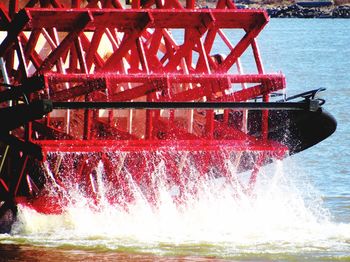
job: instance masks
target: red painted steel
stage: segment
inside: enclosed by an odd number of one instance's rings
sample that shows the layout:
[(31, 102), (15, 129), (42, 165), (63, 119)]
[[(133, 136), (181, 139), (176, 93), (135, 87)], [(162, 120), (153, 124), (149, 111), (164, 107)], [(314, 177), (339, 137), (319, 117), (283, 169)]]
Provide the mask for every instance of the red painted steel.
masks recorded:
[[(204, 9), (197, 7), (195, 0), (187, 0), (184, 7), (179, 0), (133, 0), (131, 8), (118, 0), (65, 1), (53, 0), (10, 0), (8, 6), (0, 5), (0, 29), (5, 32), (0, 45), (0, 55), (7, 69), (2, 71), (3, 81), (8, 77), (13, 85), (26, 82), (29, 77), (37, 76), (43, 79), (43, 91), (34, 94), (28, 99), (48, 98), (54, 101), (143, 101), (151, 102), (184, 101), (245, 101), (262, 99), (268, 103), (270, 93), (286, 88), (284, 76), (280, 74), (265, 74), (256, 38), (269, 20), (265, 11), (236, 9), (233, 1), (219, 0), (215, 9)], [(238, 170), (254, 170), (247, 188), (253, 188), (259, 167), (274, 158), (283, 158), (288, 150), (280, 144), (268, 140), (268, 110), (263, 111), (261, 122), (262, 132), (261, 137), (254, 137), (247, 131), (247, 111), (221, 110), (131, 110), (96, 110), (55, 110), (46, 117), (13, 132), (19, 138), (40, 145), (43, 149), (46, 162), (40, 164), (40, 170), (55, 180), (60, 187), (69, 190), (69, 186), (63, 181), (70, 179), (77, 185), (81, 185), (95, 203), (98, 199), (93, 179), (99, 162), (103, 163), (105, 177), (113, 186), (108, 200), (120, 203), (133, 200), (129, 178), (146, 187), (152, 187), (152, 174), (161, 161), (165, 161), (165, 168), (172, 184), (177, 184), (183, 191), (187, 180), (193, 173), (189, 172), (192, 164), (199, 175), (204, 176), (213, 171), (217, 175), (225, 176), (229, 173), (225, 161), (234, 159)], [(61, 212), (67, 201), (59, 194), (49, 193), (50, 184), (40, 193), (31, 177), (37, 162), (26, 158), (16, 184), (15, 196), (18, 201), (45, 213)], [(18, 189), (26, 176), (31, 195), (40, 195), (30, 201), (18, 194)], [(255, 64), (255, 71), (247, 74), (243, 73), (242, 63)], [(0, 183), (8, 191), (9, 186), (0, 177)], [(150, 202), (156, 195), (148, 194)]]

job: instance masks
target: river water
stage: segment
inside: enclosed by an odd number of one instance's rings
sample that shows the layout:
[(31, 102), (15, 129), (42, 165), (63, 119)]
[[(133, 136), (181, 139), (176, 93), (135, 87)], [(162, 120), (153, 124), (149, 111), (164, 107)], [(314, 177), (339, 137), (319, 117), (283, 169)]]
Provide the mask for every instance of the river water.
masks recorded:
[(332, 137), (308, 150), (285, 160), (263, 168), (255, 194), (253, 198), (233, 197), (224, 185), (217, 191), (217, 184), (209, 185), (201, 198), (188, 204), (186, 208), (178, 210), (164, 194), (159, 210), (155, 211), (142, 201), (137, 202), (127, 213), (107, 205), (100, 213), (95, 213), (81, 205), (73, 208), (66, 214), (61, 216), (46, 216), (37, 214), (21, 207), (18, 221), (10, 235), (0, 235), (0, 261), (93, 261), (108, 260), (147, 261), (302, 261), (350, 260), (350, 119), (348, 99), (350, 95), (350, 20), (290, 19), (272, 19), (258, 39), (266, 71), (273, 72), (280, 70), (286, 75), (289, 95), (320, 87), (326, 87), (327, 91), (322, 96), (327, 100), (326, 107), (338, 120), (338, 129)]

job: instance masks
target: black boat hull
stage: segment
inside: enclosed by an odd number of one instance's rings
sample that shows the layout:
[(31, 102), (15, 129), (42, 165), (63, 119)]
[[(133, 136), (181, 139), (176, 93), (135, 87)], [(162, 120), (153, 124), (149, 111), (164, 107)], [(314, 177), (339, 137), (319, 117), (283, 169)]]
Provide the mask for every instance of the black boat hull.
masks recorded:
[[(288, 147), (290, 155), (300, 152), (319, 143), (334, 133), (337, 127), (337, 123), (334, 117), (323, 108), (319, 108), (316, 112), (300, 110), (271, 110), (269, 113), (269, 127), (268, 138), (275, 141), (279, 142)], [(250, 111), (248, 115), (248, 132), (254, 136), (261, 136), (261, 120), (262, 111)]]

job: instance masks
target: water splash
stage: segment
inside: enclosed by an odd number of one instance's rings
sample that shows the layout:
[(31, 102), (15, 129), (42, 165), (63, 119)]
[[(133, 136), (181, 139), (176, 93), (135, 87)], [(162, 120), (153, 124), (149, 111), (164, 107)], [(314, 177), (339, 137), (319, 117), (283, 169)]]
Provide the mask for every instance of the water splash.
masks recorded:
[(136, 199), (126, 207), (111, 204), (104, 194), (108, 191), (108, 184), (104, 183), (102, 176), (104, 168), (100, 162), (97, 169), (96, 190), (100, 193), (99, 210), (92, 208), (87, 198), (77, 190), (70, 196), (76, 198), (63, 215), (43, 215), (24, 207), (20, 208), (19, 221), (14, 230), (14, 240), (47, 246), (69, 246), (73, 248), (111, 250), (173, 255), (198, 255), (236, 258), (243, 257), (247, 254), (302, 254), (317, 254), (327, 258), (330, 252), (337, 257), (347, 256), (350, 251), (350, 224), (333, 223), (329, 211), (322, 207), (322, 200), (318, 192), (300, 176), (286, 177), (282, 161), (262, 169), (253, 195), (247, 195), (223, 178), (208, 177), (206, 180), (196, 181), (198, 190), (194, 197), (186, 197), (186, 203), (179, 203), (173, 200), (177, 189), (167, 187), (163, 177), (165, 169), (161, 162), (154, 171), (158, 180), (157, 204), (153, 205), (145, 198), (141, 189), (134, 185)]

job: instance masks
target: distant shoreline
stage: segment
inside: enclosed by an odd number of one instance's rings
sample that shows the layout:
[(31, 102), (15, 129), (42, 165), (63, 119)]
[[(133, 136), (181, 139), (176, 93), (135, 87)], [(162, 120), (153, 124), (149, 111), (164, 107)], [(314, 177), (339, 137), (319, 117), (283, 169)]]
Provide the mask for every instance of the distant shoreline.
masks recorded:
[[(252, 9), (261, 9), (266, 10), (271, 18), (350, 18), (350, 5), (346, 5), (334, 6), (335, 5), (324, 7), (303, 7), (296, 4), (284, 5), (272, 4), (274, 5), (252, 4), (244, 4), (236, 3), (237, 8)], [(201, 6), (204, 7), (215, 8), (216, 4), (215, 0), (210, 2), (207, 0), (207, 6)]]
[(324, 7), (321, 8), (317, 7), (303, 7), (296, 4), (286, 6), (280, 6), (269, 8), (264, 8), (267, 12), (271, 18), (350, 18), (350, 6)]

